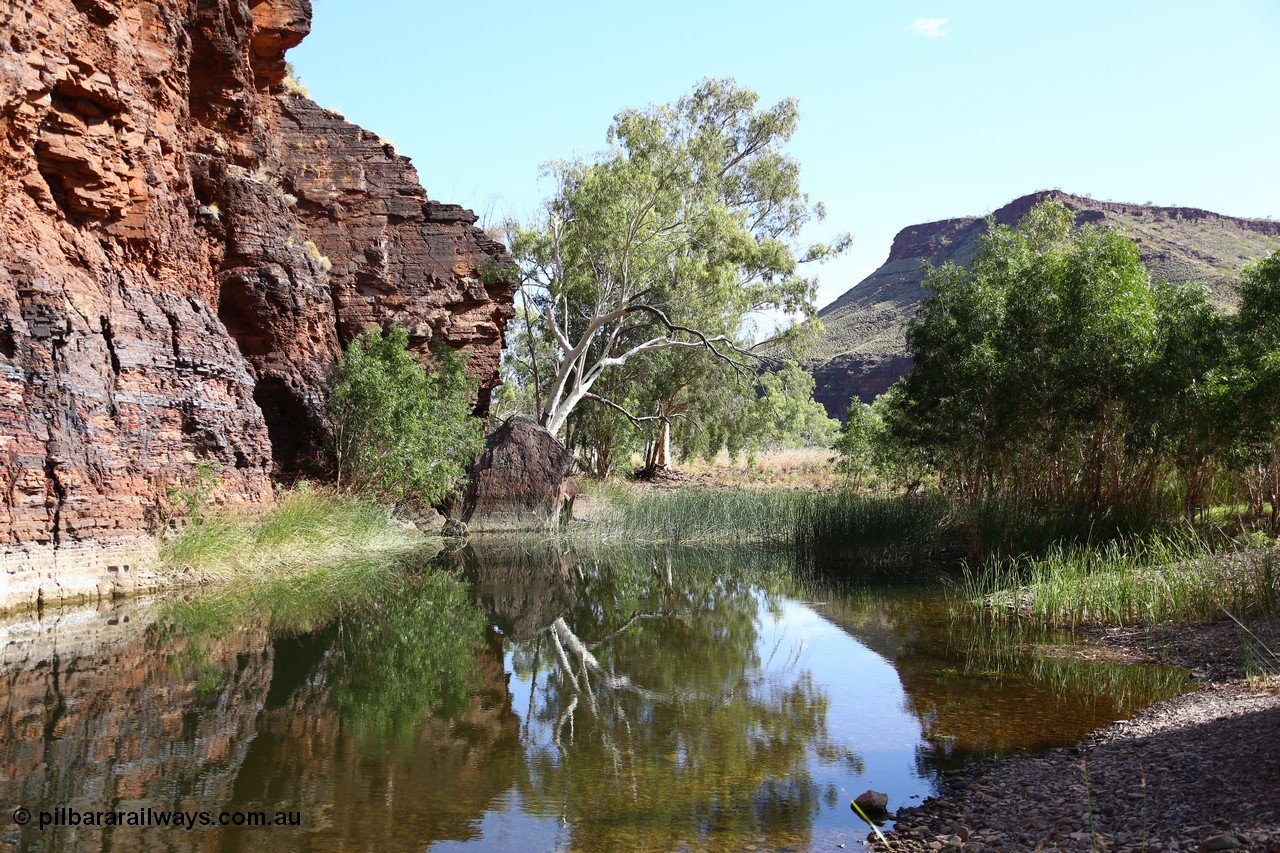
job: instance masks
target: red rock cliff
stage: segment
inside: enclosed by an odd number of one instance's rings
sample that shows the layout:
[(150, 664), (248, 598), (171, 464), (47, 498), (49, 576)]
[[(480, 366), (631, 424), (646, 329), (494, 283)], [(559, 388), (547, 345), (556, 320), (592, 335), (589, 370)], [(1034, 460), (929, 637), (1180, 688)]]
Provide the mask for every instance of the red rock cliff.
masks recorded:
[(0, 10), (0, 370), (0, 607), (80, 593), (99, 594), (131, 585), (128, 562), (108, 561), (97, 574), (72, 581), (65, 556), (87, 546), (125, 542), (156, 527), (164, 513), (166, 488), (181, 482), (205, 459), (222, 474), (217, 501), (253, 505), (268, 501), (272, 474), (322, 471), (323, 381), (343, 343), (367, 325), (407, 325), (420, 352), (440, 343), (464, 349), (483, 386), (478, 409), (486, 410), (512, 297), (503, 249), (476, 227), (473, 213), (429, 200), (410, 164), (371, 134), (284, 90), (285, 54), (309, 29), (309, 0), (12, 0)]

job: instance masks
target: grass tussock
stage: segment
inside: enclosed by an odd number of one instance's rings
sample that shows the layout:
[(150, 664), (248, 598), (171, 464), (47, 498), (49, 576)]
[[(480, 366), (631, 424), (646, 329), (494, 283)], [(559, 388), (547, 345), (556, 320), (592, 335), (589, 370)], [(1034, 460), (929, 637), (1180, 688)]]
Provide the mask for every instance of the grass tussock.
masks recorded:
[(846, 479), (836, 471), (837, 453), (829, 448), (802, 447), (762, 450), (752, 456), (742, 455), (734, 457), (723, 450), (711, 461), (692, 458), (681, 460), (680, 471), (708, 480), (712, 485), (751, 488), (836, 489), (846, 485)]
[(1242, 618), (1280, 614), (1280, 558), (1274, 548), (1215, 554), (1203, 539), (1190, 535), (1137, 541), (1119, 540), (1091, 545), (1055, 545), (1044, 557), (1023, 557), (978, 571), (968, 571), (959, 589), (969, 603), (1055, 625), (1122, 625), (1171, 621), (1184, 623), (1218, 620), (1224, 611)]
[(220, 514), (195, 519), (161, 545), (161, 558), (168, 567), (176, 571), (192, 570), (215, 577), (228, 578), (294, 566), (327, 566), (348, 561), (359, 555), (409, 550), (421, 537), (405, 529), (386, 508), (326, 489), (300, 488), (283, 493), (273, 508), (255, 520)]
[(808, 567), (833, 566), (894, 570), (918, 568), (929, 562), (937, 550), (947, 505), (940, 497), (904, 498), (860, 494), (848, 491), (819, 492), (784, 489), (685, 488), (674, 490), (633, 491), (613, 496), (612, 510), (580, 529), (593, 538), (651, 544), (722, 544), (762, 546), (785, 551), (797, 565)]

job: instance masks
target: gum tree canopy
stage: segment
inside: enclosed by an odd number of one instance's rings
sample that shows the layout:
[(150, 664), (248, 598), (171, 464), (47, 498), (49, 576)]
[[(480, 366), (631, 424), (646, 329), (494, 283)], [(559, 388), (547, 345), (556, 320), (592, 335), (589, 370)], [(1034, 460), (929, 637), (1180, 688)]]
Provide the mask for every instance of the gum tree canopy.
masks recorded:
[(608, 133), (609, 150), (591, 157), (548, 165), (558, 189), (532, 227), (507, 226), (513, 252), (522, 270), (525, 298), (537, 317), (536, 334), (551, 339), (550, 353), (530, 342), (528, 355), (541, 423), (553, 433), (560, 433), (572, 411), (586, 398), (625, 411), (625, 407), (598, 392), (608, 384), (599, 380), (633, 359), (650, 353), (701, 350), (727, 363), (742, 366), (750, 353), (742, 332), (752, 313), (771, 310), (808, 318), (814, 314), (815, 281), (800, 274), (801, 264), (827, 258), (847, 247), (847, 235), (828, 245), (798, 246), (801, 229), (811, 220), (823, 218), (823, 209), (799, 189), (799, 165), (782, 150), (794, 132), (798, 116), (795, 100), (783, 100), (769, 109), (756, 109), (757, 95), (729, 80), (706, 80), (678, 103), (618, 113)]

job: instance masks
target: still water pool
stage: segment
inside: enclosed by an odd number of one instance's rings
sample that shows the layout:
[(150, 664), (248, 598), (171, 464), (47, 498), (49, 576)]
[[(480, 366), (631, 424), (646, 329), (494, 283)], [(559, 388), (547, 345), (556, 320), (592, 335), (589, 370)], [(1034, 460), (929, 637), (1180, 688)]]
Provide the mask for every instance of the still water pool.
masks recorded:
[[(1069, 636), (1028, 633), (958, 617), (938, 590), (858, 589), (793, 576), (779, 557), (757, 552), (582, 548), (499, 542), (339, 576), (317, 571), (282, 584), (244, 583), (212, 595), (168, 597), (10, 617), (0, 622), (0, 850), (424, 850), (615, 851), (856, 849), (868, 830), (850, 811), (849, 800), (869, 787), (889, 794), (891, 810), (931, 794), (937, 772), (984, 756), (1056, 747), (1187, 687), (1180, 671), (1079, 660)], [(26, 826), (13, 821), (19, 807), (32, 815)]]

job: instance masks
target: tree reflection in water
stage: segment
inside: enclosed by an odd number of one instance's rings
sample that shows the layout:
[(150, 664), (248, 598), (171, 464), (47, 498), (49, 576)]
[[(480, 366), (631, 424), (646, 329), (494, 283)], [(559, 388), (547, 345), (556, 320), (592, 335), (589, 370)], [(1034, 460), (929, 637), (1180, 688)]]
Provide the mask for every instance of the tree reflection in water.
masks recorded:
[[(229, 827), (162, 837), (125, 828), (75, 829), (87, 849), (257, 850), (266, 842), (284, 849), (447, 850), (456, 846), (533, 850), (824, 849), (866, 837), (842, 798), (870, 787), (891, 792), (895, 806), (929, 791), (934, 769), (996, 751), (1073, 742), (1081, 731), (1182, 688), (1179, 673), (1064, 659), (1053, 652), (1068, 640), (957, 618), (937, 591), (840, 590), (803, 583), (764, 552), (538, 547), (499, 543), (486, 552), (468, 548), (433, 562), (434, 551), (402, 561), (249, 580), (206, 596), (184, 595), (150, 611), (130, 604), (137, 629), (119, 635), (109, 614), (67, 616), (57, 626), (15, 623), (2, 673), (9, 684), (10, 724), (0, 728), (0, 764), (12, 770), (0, 793), (34, 811), (65, 805), (300, 812), (304, 825), (270, 830)], [(35, 850), (71, 836), (9, 829), (0, 844)]]
[[(806, 843), (824, 794), (811, 776), (809, 760), (814, 753), (824, 761), (848, 760), (827, 742), (827, 696), (800, 665), (798, 645), (761, 648), (760, 621), (779, 606), (778, 593), (790, 580), (761, 567), (744, 567), (740, 556), (682, 553), (678, 571), (673, 570), (670, 553), (620, 550), (583, 557), (515, 552), (476, 559), (480, 589), (494, 589), (487, 565), (512, 575), (535, 574), (575, 585), (562, 613), (543, 613), (549, 623), (510, 642), (509, 651), (517, 677), (529, 683), (529, 708), (523, 725), (527, 772), (519, 785), (523, 807), (529, 813), (556, 817), (569, 832), (571, 849), (738, 849), (751, 841), (775, 850)], [(510, 622), (510, 614), (494, 613), (497, 623)]]

